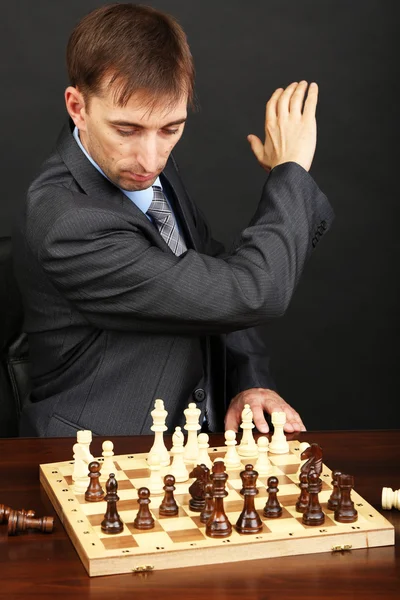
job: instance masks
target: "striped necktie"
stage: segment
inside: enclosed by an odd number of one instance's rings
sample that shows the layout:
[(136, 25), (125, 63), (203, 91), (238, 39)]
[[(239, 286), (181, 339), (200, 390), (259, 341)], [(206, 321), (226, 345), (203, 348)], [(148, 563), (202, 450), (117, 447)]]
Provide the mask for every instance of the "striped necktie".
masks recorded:
[(158, 186), (153, 186), (153, 199), (149, 208), (146, 213), (151, 216), (161, 236), (174, 253), (178, 256), (187, 251), (187, 248), (183, 239), (179, 233), (175, 218), (167, 202), (162, 189)]

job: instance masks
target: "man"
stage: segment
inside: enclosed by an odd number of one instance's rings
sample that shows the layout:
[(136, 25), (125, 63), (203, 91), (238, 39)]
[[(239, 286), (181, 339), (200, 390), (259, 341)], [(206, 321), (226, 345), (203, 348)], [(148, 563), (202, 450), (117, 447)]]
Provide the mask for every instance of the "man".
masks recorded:
[[(102, 7), (89, 14), (75, 27), (67, 47), (67, 63), (71, 86), (66, 89), (65, 100), (70, 119), (60, 135), (57, 146), (30, 187), (26, 204), (14, 236), (15, 269), (23, 297), (32, 368), (32, 403), (23, 410), (20, 434), (45, 436), (72, 435), (82, 428), (104, 435), (148, 433), (155, 398), (165, 399), (169, 428), (182, 423), (183, 412), (189, 401), (195, 401), (209, 430), (237, 429), (245, 402), (251, 405), (258, 430), (269, 431), (264, 413), (282, 409), (287, 415), (286, 432), (305, 429), (300, 417), (273, 389), (265, 348), (253, 327), (285, 312), (306, 260), (333, 219), (331, 207), (308, 173), (315, 152), (317, 84), (308, 85), (305, 81), (276, 90), (266, 106), (266, 144), (253, 135), (247, 138), (261, 166), (269, 173), (257, 210), (230, 255), (212, 237), (201, 212), (188, 197), (171, 152), (182, 135), (189, 105), (193, 107), (194, 69), (185, 34), (173, 18), (149, 7), (121, 4)], [(221, 200), (229, 211), (229, 194)]]

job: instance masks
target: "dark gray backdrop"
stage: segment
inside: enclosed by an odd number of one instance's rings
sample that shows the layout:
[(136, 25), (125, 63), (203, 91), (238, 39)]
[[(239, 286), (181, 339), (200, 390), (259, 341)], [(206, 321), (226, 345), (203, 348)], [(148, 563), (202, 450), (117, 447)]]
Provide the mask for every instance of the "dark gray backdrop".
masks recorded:
[[(253, 156), (245, 136), (252, 132), (263, 138), (264, 106), (274, 89), (304, 78), (320, 85), (317, 150), (311, 173), (332, 202), (336, 213), (335, 225), (311, 260), (285, 317), (261, 329), (271, 349), (273, 373), (282, 396), (300, 411), (308, 428), (342, 429), (399, 427), (398, 407), (398, 262), (400, 257), (398, 235), (399, 211), (397, 193), (398, 158), (396, 143), (399, 86), (395, 58), (398, 53), (395, 1), (385, 0), (261, 0), (205, 0), (194, 2), (183, 0), (163, 0), (147, 3), (174, 15), (186, 30), (197, 67), (197, 91), (202, 111), (191, 116), (175, 152), (189, 191), (208, 217), (216, 237), (229, 244), (248, 221), (256, 206), (265, 176)], [(67, 83), (64, 56), (68, 35), (80, 16), (107, 2), (83, 0), (15, 0), (1, 3), (0, 36), (1, 184), (0, 235), (9, 235), (13, 216), (22, 201), (27, 185), (51, 147), (66, 116), (62, 94)]]

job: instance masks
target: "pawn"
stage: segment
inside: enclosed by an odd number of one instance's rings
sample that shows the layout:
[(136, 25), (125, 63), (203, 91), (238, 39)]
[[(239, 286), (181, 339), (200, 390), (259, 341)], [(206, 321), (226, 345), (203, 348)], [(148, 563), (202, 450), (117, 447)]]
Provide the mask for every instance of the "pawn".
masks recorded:
[(205, 524), (209, 519), (213, 513), (214, 509), (213, 488), (213, 484), (210, 480), (205, 484), (204, 493), (205, 505), (203, 509), (200, 514), (200, 521)]
[(176, 482), (186, 482), (189, 478), (189, 473), (184, 461), (184, 446), (183, 448), (184, 440), (184, 436), (181, 430), (181, 427), (177, 426), (174, 433), (172, 437), (172, 441), (173, 445), (171, 451), (173, 458), (172, 464), (169, 468), (169, 472), (174, 475)]
[(149, 509), (150, 498), (150, 493), (149, 489), (145, 487), (141, 487), (138, 491), (138, 499), (139, 509), (136, 517), (133, 522), (133, 526), (137, 529), (142, 530), (146, 530), (154, 528), (155, 522), (153, 517)]
[(263, 436), (258, 438), (257, 442), (258, 450), (258, 458), (254, 466), (254, 468), (258, 473), (260, 477), (267, 476), (271, 469), (271, 464), (267, 454), (268, 452), (269, 441), (267, 437)]
[(148, 466), (150, 470), (150, 477), (148, 481), (148, 485), (151, 495), (159, 495), (163, 493), (163, 481), (161, 475), (161, 471), (160, 456), (154, 453), (148, 456)]
[(197, 436), (198, 444), (198, 452), (197, 463), (198, 465), (203, 464), (210, 469), (212, 468), (212, 462), (210, 458), (208, 453), (209, 443), (209, 437), (207, 433), (201, 433)]
[(400, 489), (395, 491), (391, 488), (383, 487), (381, 496), (382, 508), (385, 510), (391, 510), (393, 507), (400, 511)]
[(338, 478), (341, 472), (335, 469), (332, 473), (332, 482), (333, 490), (331, 495), (327, 503), (327, 509), (335, 511), (339, 505), (340, 499), (340, 490), (338, 484)]
[(358, 513), (354, 506), (354, 503), (351, 499), (351, 491), (354, 486), (354, 480), (353, 476), (345, 474), (340, 474), (338, 477), (338, 484), (340, 492), (340, 501), (335, 511), (334, 516), (335, 521), (342, 523), (351, 523), (357, 521), (358, 517)]
[(27, 515), (17, 511), (12, 510), (9, 515), (8, 520), (8, 535), (13, 536), (22, 531), (26, 531), (28, 529), (33, 529), (45, 533), (50, 533), (53, 531), (54, 519), (53, 517), (47, 516), (39, 518), (29, 517)]
[(115, 467), (113, 459), (114, 453), (113, 448), (114, 450), (114, 445), (112, 441), (107, 440), (102, 443), (102, 456), (104, 460), (101, 467), (100, 482), (107, 482), (110, 473), (115, 471)]
[(295, 506), (297, 512), (304, 513), (307, 508), (309, 503), (308, 484), (308, 475), (305, 471), (300, 474), (300, 482), (299, 486), (301, 491), (298, 499)]
[(105, 495), (99, 481), (100, 475), (100, 463), (96, 461), (92, 461), (89, 465), (89, 476), (90, 480), (89, 485), (85, 493), (85, 500), (89, 502), (97, 502), (103, 500)]
[(105, 499), (107, 503), (107, 509), (102, 522), (101, 523), (101, 529), (104, 533), (111, 534), (116, 534), (122, 532), (124, 528), (123, 522), (121, 520), (117, 510), (117, 503), (119, 500), (117, 493), (118, 485), (114, 473), (110, 473), (109, 479), (106, 484), (106, 492)]
[(279, 490), (278, 485), (278, 480), (276, 476), (271, 476), (268, 478), (267, 485), (268, 499), (265, 505), (263, 512), (264, 516), (268, 518), (279, 518), (282, 514), (282, 508), (277, 497), (277, 494)]
[(179, 508), (174, 497), (173, 493), (175, 490), (175, 479), (173, 475), (168, 474), (164, 478), (164, 490), (165, 494), (161, 504), (159, 508), (159, 514), (163, 516), (175, 516), (179, 514)]
[[(3, 523), (8, 523), (9, 516), (10, 514), (14, 509), (8, 506), (1, 504), (0, 505), (0, 524)], [(35, 511), (33, 510), (18, 509), (18, 510), (14, 511), (20, 513), (28, 517), (34, 517), (35, 515)]]
[(225, 439), (225, 445), (227, 446), (227, 450), (224, 459), (225, 465), (227, 469), (236, 469), (242, 468), (242, 464), (238, 453), (236, 447), (237, 444), (235, 431), (231, 430), (227, 430), (224, 435)]

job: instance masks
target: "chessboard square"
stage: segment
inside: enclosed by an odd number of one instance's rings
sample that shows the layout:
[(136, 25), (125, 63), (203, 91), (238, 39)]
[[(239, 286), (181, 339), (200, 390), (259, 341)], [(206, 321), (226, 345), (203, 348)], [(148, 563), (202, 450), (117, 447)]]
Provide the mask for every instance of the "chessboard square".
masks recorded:
[(177, 543), (190, 542), (205, 541), (206, 537), (199, 529), (195, 528), (189, 528), (191, 529), (173, 530), (168, 531), (168, 534), (172, 541), (172, 542)]
[[(129, 480), (130, 479), (134, 484), (136, 488), (137, 486), (134, 482), (138, 480), (144, 479), (148, 479), (150, 476), (150, 471), (148, 468), (138, 469), (134, 469), (126, 470), (125, 473)], [(139, 486), (140, 488), (140, 484), (139, 482)]]
[(304, 532), (304, 527), (298, 520), (294, 518), (288, 519), (276, 518), (278, 519), (267, 519), (262, 521), (268, 524), (267, 525), (270, 530), (272, 534), (282, 534), (288, 538), (292, 537), (289, 534), (297, 532)]
[[(282, 486), (287, 485), (291, 485), (294, 483), (293, 480), (284, 474), (282, 473), (281, 473), (273, 475), (278, 478), (278, 486), (280, 490)], [(271, 473), (266, 476), (259, 477), (258, 481), (259, 481), (260, 484), (264, 484), (266, 487), (268, 484), (268, 479), (272, 474), (272, 470)]]
[(174, 497), (181, 495), (188, 495), (188, 488), (193, 480), (195, 479), (191, 479), (186, 482), (180, 483), (176, 483), (174, 484), (175, 488), (174, 493)]
[(224, 508), (226, 513), (232, 513), (236, 511), (240, 513), (243, 509), (244, 504), (244, 500), (242, 499), (237, 499), (239, 500), (226, 501), (225, 499), (224, 504)]
[(120, 496), (120, 492), (123, 490), (131, 490), (135, 488), (129, 479), (122, 479), (124, 480), (118, 479), (118, 493)]
[(119, 457), (118, 464), (123, 471), (128, 472), (131, 470), (139, 470), (148, 469), (148, 464), (145, 458), (139, 458), (137, 454), (136, 458)]
[(148, 534), (149, 532), (156, 533), (161, 532), (164, 530), (163, 529), (159, 522), (155, 519), (154, 523), (154, 527), (150, 529), (138, 529), (134, 527), (133, 522), (127, 524), (127, 527), (131, 533), (135, 535), (140, 534)]
[[(139, 508), (137, 497), (132, 498), (132, 496), (129, 497), (125, 499), (121, 499), (117, 504), (117, 508), (118, 512), (125, 511), (133, 511), (137, 512)], [(135, 496), (138, 496), (137, 495), (135, 491)]]
[(285, 496), (299, 494), (299, 487), (295, 484), (291, 482), (290, 484), (278, 484), (279, 490), (277, 498), (280, 499), (281, 496)]
[(69, 487), (71, 484), (72, 486), (73, 482), (72, 475), (66, 475), (64, 477), (65, 481)]
[(138, 547), (138, 545), (134, 538), (130, 535), (126, 535), (122, 537), (118, 536), (118, 537), (112, 534), (108, 534), (108, 537), (102, 537), (101, 542), (106, 550), (111, 550), (133, 548)]
[(90, 516), (88, 515), (102, 514), (104, 515), (106, 511), (107, 507), (107, 503), (103, 500), (99, 502), (88, 502), (84, 501), (84, 502), (80, 504), (80, 508), (85, 515)]
[[(131, 484), (132, 485), (128, 488), (124, 489), (120, 489), (120, 487), (118, 487), (118, 491), (117, 492), (119, 499), (118, 508), (122, 502), (127, 501), (132, 501), (132, 498), (135, 499), (137, 498), (137, 491), (135, 490), (133, 485)], [(128, 483), (130, 483), (129, 480)]]
[(229, 488), (236, 490), (238, 490), (242, 489), (243, 485), (241, 478), (240, 477), (235, 479), (230, 479), (228, 480), (229, 486)]
[(179, 505), (183, 507), (188, 507), (191, 496), (189, 493), (183, 494), (176, 494), (174, 491), (174, 497), (176, 501), (178, 504)]
[(286, 475), (296, 475), (299, 468), (299, 462), (295, 462), (297, 463), (289, 464), (281, 464), (280, 466), (280, 470)]
[(95, 514), (93, 515), (88, 515), (88, 518), (87, 516), (89, 523), (93, 526), (100, 526), (104, 518), (104, 514)]
[(284, 506), (288, 508), (293, 507), (294, 507), (297, 502), (298, 499), (300, 494), (300, 489), (296, 494), (288, 495), (283, 495), (279, 494), (279, 502)]
[(171, 539), (167, 533), (163, 531), (154, 531), (154, 529), (141, 532), (139, 533), (145, 533), (145, 535), (137, 535), (139, 532), (139, 530), (135, 530), (134, 535), (139, 547), (144, 548), (148, 548), (150, 552), (155, 552), (159, 550), (171, 550)]
[(165, 518), (160, 525), (164, 531), (171, 532), (169, 531), (185, 530), (192, 529), (190, 528), (197, 529), (194, 525), (191, 517), (185, 515), (183, 516), (178, 516)]
[(116, 461), (114, 461), (113, 460), (114, 464), (116, 471), (120, 471), (122, 470), (119, 464), (120, 463)]
[(290, 453), (286, 453), (288, 454), (281, 454), (277, 455), (273, 454), (269, 454), (268, 458), (269, 458), (272, 464), (277, 465), (296, 465), (296, 469), (300, 466), (297, 458), (296, 460), (296, 456)]

